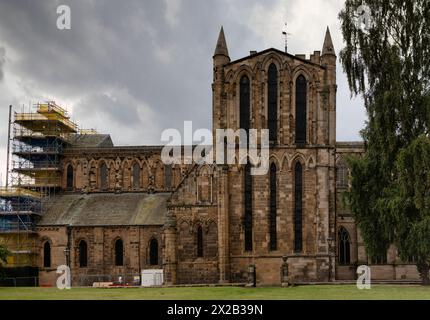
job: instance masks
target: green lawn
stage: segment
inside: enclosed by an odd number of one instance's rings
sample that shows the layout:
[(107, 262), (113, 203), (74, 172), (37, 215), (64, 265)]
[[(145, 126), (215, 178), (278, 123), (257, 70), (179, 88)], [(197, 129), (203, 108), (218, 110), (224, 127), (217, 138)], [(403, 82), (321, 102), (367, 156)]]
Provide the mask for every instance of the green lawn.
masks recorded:
[(355, 285), (308, 285), (287, 288), (275, 287), (248, 288), (242, 287), (183, 287), (161, 288), (73, 288), (69, 290), (61, 290), (54, 288), (0, 288), (0, 300), (7, 299), (13, 299), (17, 300), (32, 299), (44, 300), (48, 299), (77, 299), (81, 300), (88, 299), (158, 299), (162, 300), (176, 299), (197, 300), (212, 299), (216, 300), (241, 299), (430, 299), (430, 287), (424, 287), (417, 285), (373, 285), (370, 290), (358, 290)]

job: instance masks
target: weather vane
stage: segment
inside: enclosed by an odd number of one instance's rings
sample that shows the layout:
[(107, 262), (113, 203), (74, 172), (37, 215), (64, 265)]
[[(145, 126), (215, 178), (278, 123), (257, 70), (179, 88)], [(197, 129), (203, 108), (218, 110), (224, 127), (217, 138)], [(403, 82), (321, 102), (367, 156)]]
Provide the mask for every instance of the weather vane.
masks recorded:
[(284, 35), (285, 47), (285, 51), (287, 54), (288, 40), (288, 36), (291, 35), (291, 34), (287, 32), (287, 24), (285, 21), (285, 26), (283, 32), (282, 30), (283, 37)]

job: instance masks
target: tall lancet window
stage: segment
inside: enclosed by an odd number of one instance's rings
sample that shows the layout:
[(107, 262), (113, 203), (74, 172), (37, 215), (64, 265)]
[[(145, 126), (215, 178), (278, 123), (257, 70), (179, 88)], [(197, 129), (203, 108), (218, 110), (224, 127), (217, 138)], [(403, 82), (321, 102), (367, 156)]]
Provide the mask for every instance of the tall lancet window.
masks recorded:
[(132, 170), (132, 183), (133, 189), (137, 189), (140, 188), (141, 184), (140, 174), (141, 176), (140, 168), (138, 163), (134, 163)]
[(165, 186), (166, 190), (170, 190), (172, 187), (172, 166), (171, 164), (167, 164), (164, 166), (165, 178)]
[(150, 242), (149, 254), (150, 256), (150, 265), (158, 265), (159, 261), (158, 252), (158, 242), (154, 237)]
[(306, 112), (307, 104), (307, 83), (305, 77), (301, 74), (296, 80), (296, 109), (295, 114), (296, 112), (295, 123), (295, 139), (296, 143), (306, 143), (306, 126), (307, 110)]
[(43, 264), (44, 268), (50, 268), (51, 266), (51, 246), (49, 242), (47, 240), (44, 244), (43, 249)]
[(82, 267), (87, 267), (88, 263), (88, 247), (86, 241), (82, 240), (79, 243), (78, 254), (79, 252), (79, 266)]
[(295, 166), (295, 181), (294, 204), (294, 252), (302, 252), (302, 209), (303, 205), (302, 200), (303, 187), (302, 166), (300, 162), (297, 162)]
[(70, 163), (67, 167), (66, 174), (66, 189), (70, 191), (70, 190), (74, 190), (73, 189), (74, 171), (72, 166)]
[(203, 257), (204, 252), (203, 251), (203, 230), (201, 226), (199, 226), (197, 230), (197, 257)]
[(269, 140), (276, 143), (277, 139), (277, 122), (278, 114), (277, 110), (278, 98), (278, 74), (276, 66), (272, 63), (269, 67), (268, 72), (268, 122), (269, 136)]
[(124, 262), (124, 249), (123, 242), (121, 239), (117, 239), (115, 242), (114, 248), (115, 260), (115, 266), (123, 266)]
[(106, 190), (109, 188), (108, 183), (109, 179), (108, 174), (108, 169), (106, 164), (104, 163), (106, 162), (102, 162), (102, 163), (99, 170), (100, 170), (100, 184), (99, 186), (101, 190)]
[(270, 198), (269, 196), (270, 201), (269, 206), (270, 210), (269, 215), (269, 227), (270, 239), (269, 250), (277, 250), (277, 226), (276, 222), (277, 216), (277, 170), (276, 166), (273, 162), (270, 167)]
[(240, 82), (240, 129), (244, 129), (248, 132), (250, 125), (250, 83), (249, 78), (245, 75), (241, 77)]
[(244, 217), (244, 233), (245, 251), (252, 251), (253, 246), (252, 231), (253, 227), (252, 206), (252, 199), (253, 201), (252, 192), (252, 183), (251, 166), (249, 162), (245, 165), (244, 174), (244, 210), (245, 208)]
[(338, 251), (339, 249), (338, 255), (339, 253), (338, 260), (339, 264), (350, 264), (350, 237), (348, 231), (343, 227), (341, 227), (338, 232)]

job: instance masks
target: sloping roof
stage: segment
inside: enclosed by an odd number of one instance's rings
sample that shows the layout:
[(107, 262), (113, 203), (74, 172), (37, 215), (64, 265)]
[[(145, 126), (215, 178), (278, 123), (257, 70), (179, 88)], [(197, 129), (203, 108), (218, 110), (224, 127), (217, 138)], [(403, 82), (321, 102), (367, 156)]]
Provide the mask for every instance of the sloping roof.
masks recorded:
[(96, 194), (65, 194), (53, 196), (44, 203), (42, 217), (38, 224), (41, 226), (63, 225), (78, 226), (102, 226), (135, 225), (163, 225), (167, 212), (166, 203), (171, 193), (144, 194), (146, 193), (124, 193), (120, 194), (110, 193), (98, 193)]
[(364, 141), (337, 141), (336, 143), (336, 147), (338, 148), (353, 147), (360, 148), (364, 148), (365, 144)]
[(68, 140), (68, 141), (72, 146), (73, 147), (113, 147), (113, 143), (109, 134), (73, 134)]

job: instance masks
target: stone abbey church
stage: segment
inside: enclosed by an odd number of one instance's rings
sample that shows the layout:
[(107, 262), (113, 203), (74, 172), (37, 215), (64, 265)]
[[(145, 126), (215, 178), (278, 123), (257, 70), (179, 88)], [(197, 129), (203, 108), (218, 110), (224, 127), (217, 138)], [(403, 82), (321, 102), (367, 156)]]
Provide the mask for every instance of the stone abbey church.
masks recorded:
[(341, 195), (348, 186), (348, 172), (344, 159), (345, 154), (362, 153), (364, 145), (360, 142), (336, 142), (336, 55), (328, 28), (321, 49), (309, 56), (295, 55), (272, 48), (260, 52), (252, 51), (248, 56), (231, 61), (224, 33), (221, 28), (213, 57), (212, 110), (213, 129), (269, 129), (270, 151), (270, 168), (266, 175), (251, 175), (249, 165), (164, 165), (161, 160), (161, 146), (122, 147), (113, 145), (109, 135), (74, 135), (61, 155), (61, 192), (47, 200), (36, 228), (36, 253), (30, 263), (38, 267), (40, 285), (55, 285), (57, 266), (67, 264), (72, 270), (72, 285), (90, 285), (102, 275), (139, 275), (142, 269), (163, 269), (165, 284), (255, 283), (259, 285), (280, 285), (284, 282), (322, 282), (356, 279), (357, 266), (363, 264), (371, 266), (372, 279), (388, 280), (417, 279), (418, 275), (412, 263), (400, 261), (393, 245), (383, 257), (369, 257), (350, 213), (342, 204)]

